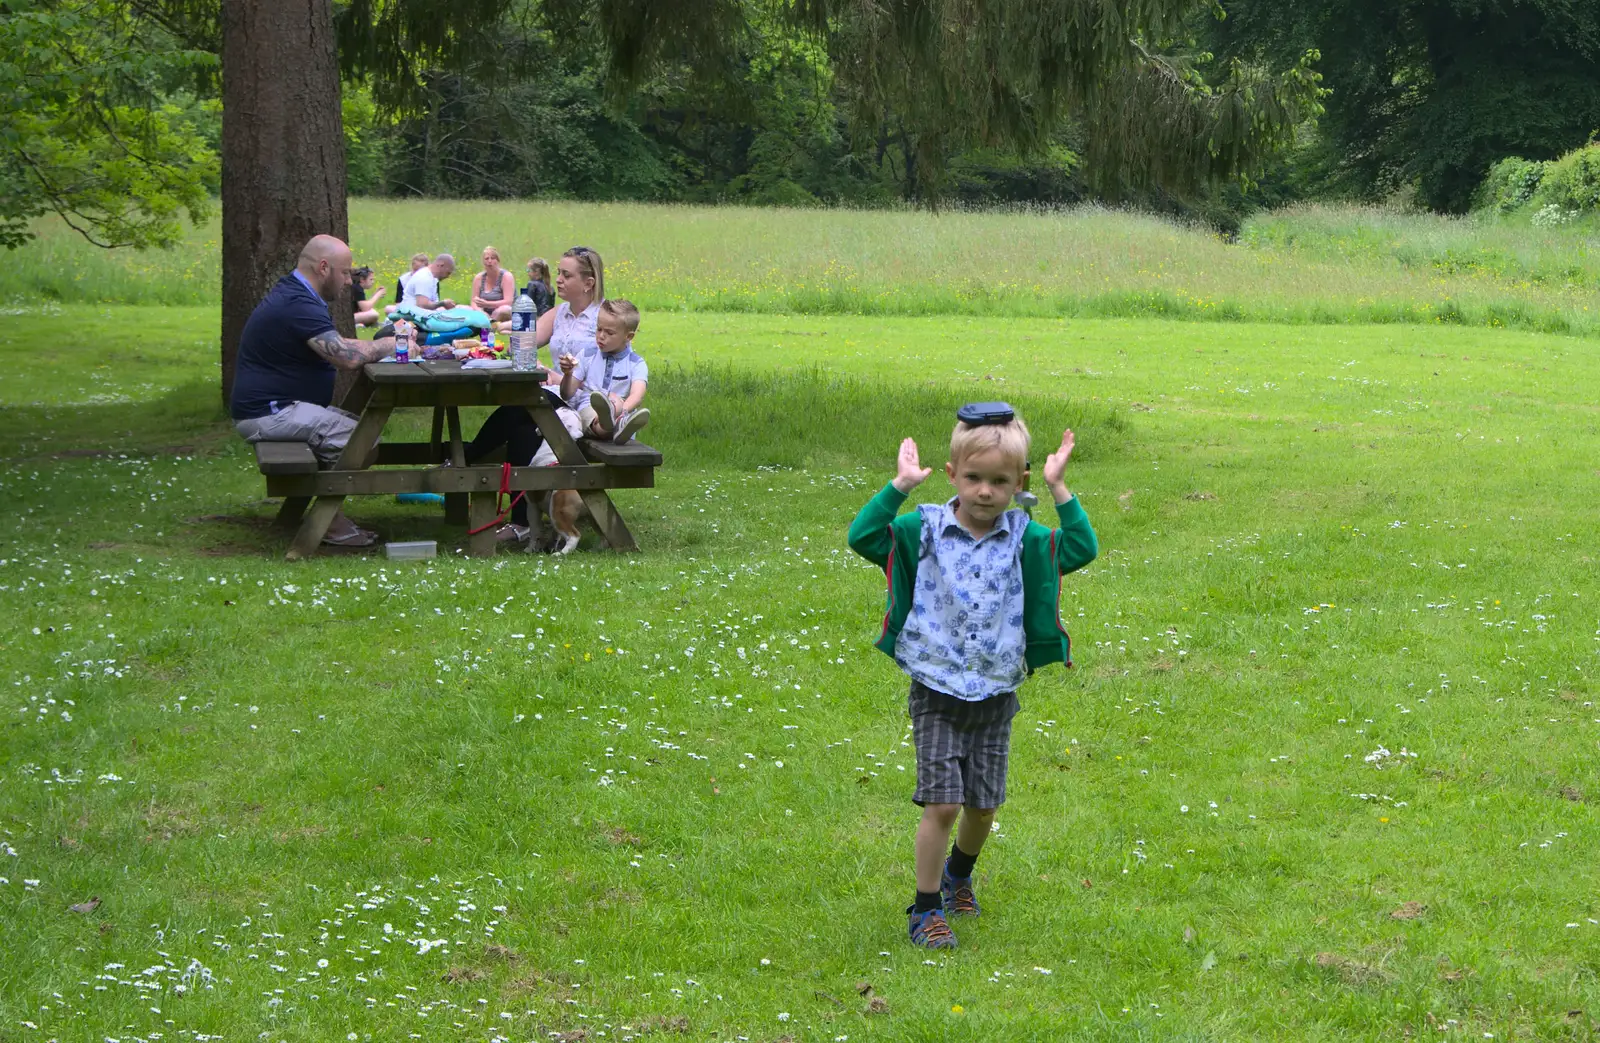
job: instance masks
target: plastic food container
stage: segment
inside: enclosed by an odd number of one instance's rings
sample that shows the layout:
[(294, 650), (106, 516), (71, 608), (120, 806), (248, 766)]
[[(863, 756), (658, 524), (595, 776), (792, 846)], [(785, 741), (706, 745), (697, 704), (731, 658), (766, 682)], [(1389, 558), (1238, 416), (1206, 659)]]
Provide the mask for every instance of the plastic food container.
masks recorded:
[(390, 559), (401, 560), (424, 559), (435, 558), (437, 551), (436, 541), (428, 540), (427, 541), (389, 542), (385, 544), (386, 556)]

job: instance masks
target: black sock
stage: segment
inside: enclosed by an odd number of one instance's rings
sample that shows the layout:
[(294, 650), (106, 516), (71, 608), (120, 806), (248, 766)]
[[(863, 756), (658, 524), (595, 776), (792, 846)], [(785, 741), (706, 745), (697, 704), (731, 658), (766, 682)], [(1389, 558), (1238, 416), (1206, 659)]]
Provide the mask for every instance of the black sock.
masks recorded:
[(921, 913), (933, 910), (942, 909), (942, 898), (939, 891), (927, 892), (917, 891), (912, 912)]
[(977, 854), (967, 854), (960, 849), (958, 844), (953, 844), (947, 865), (947, 871), (952, 878), (968, 878), (972, 876), (974, 866), (978, 856)]

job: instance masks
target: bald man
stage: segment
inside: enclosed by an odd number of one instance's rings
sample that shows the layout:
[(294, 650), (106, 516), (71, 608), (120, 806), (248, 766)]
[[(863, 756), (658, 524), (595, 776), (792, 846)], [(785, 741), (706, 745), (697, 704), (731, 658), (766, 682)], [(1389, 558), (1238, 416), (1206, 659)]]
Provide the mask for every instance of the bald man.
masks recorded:
[[(337, 370), (353, 370), (393, 354), (393, 337), (370, 341), (344, 338), (337, 332), (328, 305), (351, 285), (353, 260), (349, 246), (331, 235), (314, 236), (300, 252), (296, 268), (276, 283), (248, 319), (240, 338), (230, 409), (238, 433), (248, 441), (306, 441), (325, 468), (334, 465), (349, 439), (359, 418), (331, 406)], [(377, 534), (358, 528), (341, 514), (337, 515), (322, 542), (340, 546), (371, 546)]]
[(440, 253), (424, 268), (413, 272), (403, 283), (402, 305), (411, 305), (420, 310), (427, 311), (452, 308), (456, 305), (453, 300), (440, 297), (440, 284), (454, 273), (456, 264), (452, 254)]

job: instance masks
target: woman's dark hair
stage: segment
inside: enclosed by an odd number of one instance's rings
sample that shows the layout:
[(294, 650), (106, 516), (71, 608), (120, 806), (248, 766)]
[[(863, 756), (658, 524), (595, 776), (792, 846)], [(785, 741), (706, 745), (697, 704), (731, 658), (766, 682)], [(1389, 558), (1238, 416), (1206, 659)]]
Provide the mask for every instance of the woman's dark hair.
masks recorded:
[(373, 273), (373, 269), (368, 266), (363, 266), (355, 269), (352, 273), (352, 278), (353, 282), (359, 283), (360, 281)]

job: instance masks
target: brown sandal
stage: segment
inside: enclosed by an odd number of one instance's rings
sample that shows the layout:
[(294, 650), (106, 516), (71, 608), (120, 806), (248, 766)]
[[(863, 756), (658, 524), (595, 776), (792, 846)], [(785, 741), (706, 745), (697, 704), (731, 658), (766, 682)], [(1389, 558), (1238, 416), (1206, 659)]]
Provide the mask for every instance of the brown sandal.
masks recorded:
[(373, 546), (378, 540), (377, 533), (357, 527), (350, 532), (338, 537), (324, 536), (321, 542), (325, 545), (350, 548), (361, 548)]

